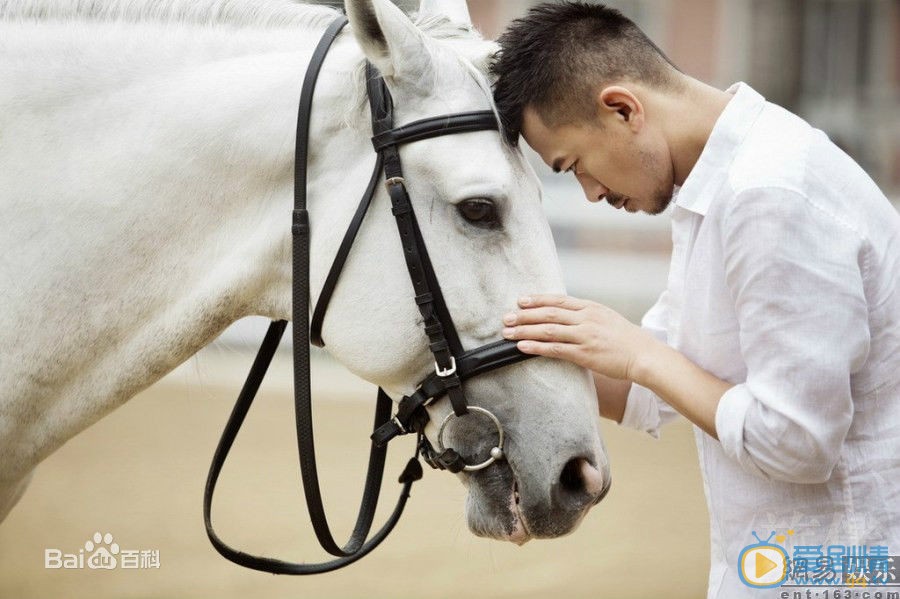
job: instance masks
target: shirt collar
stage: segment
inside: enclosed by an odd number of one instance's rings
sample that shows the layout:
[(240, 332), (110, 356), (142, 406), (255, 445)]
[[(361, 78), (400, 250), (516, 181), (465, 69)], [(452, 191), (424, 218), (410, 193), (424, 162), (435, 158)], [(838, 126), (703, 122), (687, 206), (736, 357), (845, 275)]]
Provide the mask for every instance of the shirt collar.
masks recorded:
[(716, 194), (727, 177), (727, 172), (737, 153), (738, 149), (764, 107), (765, 99), (748, 85), (739, 81), (725, 90), (734, 96), (728, 103), (716, 122), (709, 138), (697, 162), (681, 187), (675, 199), (675, 204), (683, 208), (704, 216)]

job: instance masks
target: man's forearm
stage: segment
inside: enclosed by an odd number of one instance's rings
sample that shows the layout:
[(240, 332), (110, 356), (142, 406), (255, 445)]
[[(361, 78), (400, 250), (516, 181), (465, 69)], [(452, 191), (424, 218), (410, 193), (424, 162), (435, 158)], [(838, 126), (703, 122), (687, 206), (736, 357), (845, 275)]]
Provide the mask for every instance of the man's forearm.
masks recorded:
[(621, 423), (623, 418), (628, 396), (632, 385), (631, 381), (611, 378), (596, 372), (592, 372), (595, 385), (599, 408), (600, 415), (605, 418)]
[(719, 401), (724, 393), (733, 386), (699, 367), (678, 351), (660, 342), (655, 344), (635, 363), (633, 372), (629, 373), (634, 382), (649, 389), (679, 412), (714, 438), (718, 438), (715, 425), (716, 413)]

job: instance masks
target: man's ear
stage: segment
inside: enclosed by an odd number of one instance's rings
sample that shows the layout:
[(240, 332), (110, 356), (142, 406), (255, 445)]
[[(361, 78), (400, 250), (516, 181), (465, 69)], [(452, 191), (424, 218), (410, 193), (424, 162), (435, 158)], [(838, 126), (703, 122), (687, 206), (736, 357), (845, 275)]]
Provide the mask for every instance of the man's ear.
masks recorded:
[(604, 116), (604, 120), (610, 117), (625, 124), (635, 132), (643, 126), (645, 116), (642, 103), (628, 88), (621, 86), (608, 86), (598, 92), (596, 101), (600, 114)]
[(407, 83), (425, 88), (430, 87), (431, 82), (432, 62), (426, 38), (403, 12), (388, 0), (346, 0), (345, 5), (350, 23), (356, 38), (366, 57), (388, 81), (396, 84)]

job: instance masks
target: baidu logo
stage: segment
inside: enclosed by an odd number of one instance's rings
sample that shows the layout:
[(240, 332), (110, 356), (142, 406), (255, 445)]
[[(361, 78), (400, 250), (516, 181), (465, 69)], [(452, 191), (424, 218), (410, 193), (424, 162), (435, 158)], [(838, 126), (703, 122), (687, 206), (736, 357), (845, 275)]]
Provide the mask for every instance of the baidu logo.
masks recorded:
[(119, 544), (115, 542), (112, 534), (96, 532), (76, 553), (66, 553), (59, 549), (51, 548), (45, 549), (44, 558), (44, 566), (48, 569), (85, 569), (100, 570), (160, 568), (159, 550), (153, 549), (123, 549)]

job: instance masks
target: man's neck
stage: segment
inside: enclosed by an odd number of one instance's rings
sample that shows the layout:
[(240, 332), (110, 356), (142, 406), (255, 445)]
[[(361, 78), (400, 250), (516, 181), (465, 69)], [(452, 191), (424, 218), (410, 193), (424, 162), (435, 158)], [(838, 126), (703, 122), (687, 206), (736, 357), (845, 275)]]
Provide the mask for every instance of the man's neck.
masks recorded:
[(707, 142), (718, 119), (733, 95), (691, 78), (684, 76), (685, 85), (682, 89), (661, 99), (664, 119), (662, 123), (663, 130), (669, 145), (673, 163), (674, 181), (678, 186), (683, 185), (699, 158)]

